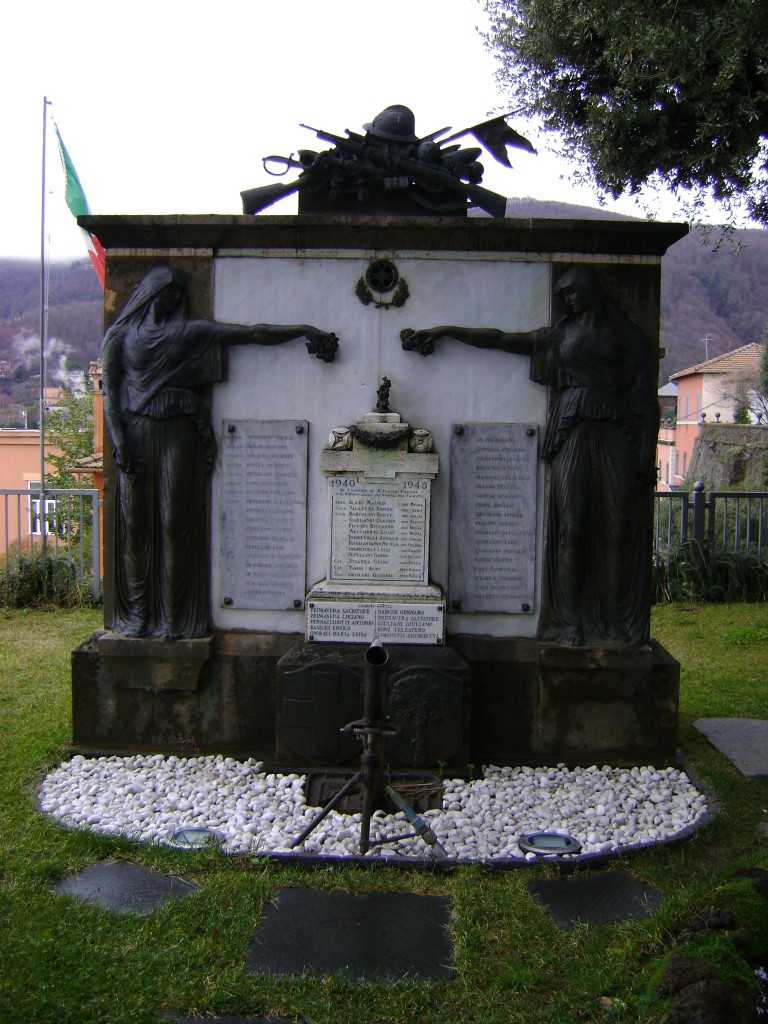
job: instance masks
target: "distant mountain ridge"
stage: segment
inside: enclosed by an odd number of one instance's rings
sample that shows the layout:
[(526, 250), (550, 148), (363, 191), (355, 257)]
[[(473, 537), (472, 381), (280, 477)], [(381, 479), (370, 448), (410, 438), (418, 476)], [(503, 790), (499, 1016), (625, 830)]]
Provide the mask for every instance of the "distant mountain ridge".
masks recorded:
[[(89, 361), (98, 357), (102, 330), (102, 291), (89, 261), (69, 263), (52, 264), (49, 269), (48, 305), (49, 309), (49, 335), (54, 355), (78, 363), (87, 370)], [(0, 260), (0, 361), (11, 362), (13, 377), (37, 371), (37, 352), (39, 348), (40, 301), (40, 268), (34, 261)]]
[[(669, 375), (740, 346), (761, 340), (768, 320), (768, 231), (756, 229), (737, 232), (733, 237), (735, 248), (727, 238), (715, 255), (712, 251), (717, 239), (696, 230), (670, 248), (663, 260), (661, 344), (668, 352), (662, 364), (660, 383), (665, 383)], [(90, 264), (84, 260), (50, 267), (49, 332), (58, 354), (86, 368), (90, 360), (98, 358), (102, 332), (102, 293)], [(39, 267), (32, 261), (0, 260), (0, 361), (11, 362), (12, 375), (35, 373), (34, 344), (39, 327)], [(526, 199), (508, 199), (507, 216), (515, 217), (586, 219), (638, 219), (614, 215), (604, 210), (559, 202)], [(0, 390), (9, 384), (0, 379)]]

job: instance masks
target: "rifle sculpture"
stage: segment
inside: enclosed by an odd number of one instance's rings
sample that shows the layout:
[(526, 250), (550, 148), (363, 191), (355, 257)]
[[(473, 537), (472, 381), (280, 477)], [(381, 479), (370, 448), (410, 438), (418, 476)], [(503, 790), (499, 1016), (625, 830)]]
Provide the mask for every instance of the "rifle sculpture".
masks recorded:
[(264, 158), (263, 164), (268, 173), (281, 177), (293, 168), (302, 172), (292, 181), (259, 187), (241, 192), (244, 214), (255, 214), (294, 192), (325, 193), (332, 201), (351, 197), (363, 206), (378, 194), (400, 192), (427, 211), (437, 215), (464, 213), (475, 205), (496, 218), (505, 216), (506, 198), (480, 186), (484, 169), (478, 158), (482, 148), (463, 149), (453, 141), (470, 133), (498, 160), (511, 167), (505, 147), (511, 145), (535, 153), (532, 144), (507, 125), (503, 115), (436, 141), (451, 128), (445, 128), (420, 138), (416, 136), (414, 114), (405, 106), (395, 105), (384, 109), (366, 128), (365, 136), (347, 130), (345, 138), (301, 124), (334, 148), (322, 151), (299, 150), (297, 159), (273, 155)]

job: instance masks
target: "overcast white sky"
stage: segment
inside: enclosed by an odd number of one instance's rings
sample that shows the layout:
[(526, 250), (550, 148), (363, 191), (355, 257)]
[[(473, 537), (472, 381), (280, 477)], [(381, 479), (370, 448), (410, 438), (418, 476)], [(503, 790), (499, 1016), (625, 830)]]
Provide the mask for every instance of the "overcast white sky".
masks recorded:
[[(41, 180), (44, 95), (51, 101), (50, 116), (59, 127), (95, 214), (241, 213), (240, 191), (275, 180), (263, 173), (261, 157), (326, 146), (298, 125), (303, 122), (337, 134), (359, 129), (390, 103), (403, 103), (414, 109), (419, 136), (449, 125), (458, 130), (510, 106), (495, 84), (496, 59), (486, 50), (477, 29), (486, 26), (481, 0), (227, 0), (193, 3), (170, 0), (138, 0), (118, 4), (111, 0), (33, 0), (14, 4), (4, 14), (4, 53), (0, 68), (2, 133), (5, 151), (0, 182), (5, 206), (0, 244), (0, 257), (39, 257), (41, 246)], [(538, 157), (511, 149), (513, 172), (485, 157), (484, 186), (502, 194), (598, 205), (594, 194), (568, 185), (568, 169), (546, 152), (547, 140), (520, 117), (510, 121), (540, 149)], [(81, 236), (63, 200), (63, 178), (52, 129), (48, 132), (47, 226), (51, 259), (79, 258), (84, 252)], [(610, 210), (643, 215), (630, 201), (609, 205)], [(270, 208), (270, 213), (295, 213), (295, 198)]]

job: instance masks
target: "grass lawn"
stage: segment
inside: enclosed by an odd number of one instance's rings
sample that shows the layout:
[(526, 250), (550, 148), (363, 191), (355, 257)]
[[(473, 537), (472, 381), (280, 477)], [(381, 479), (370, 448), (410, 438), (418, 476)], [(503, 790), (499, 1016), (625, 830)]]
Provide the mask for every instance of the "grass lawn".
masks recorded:
[[(40, 775), (65, 757), (70, 729), (70, 650), (101, 624), (99, 611), (0, 612), (3, 677), (0, 696), (0, 1024), (154, 1024), (158, 1010), (245, 1015), (302, 1015), (311, 1024), (557, 1024), (660, 1021), (660, 1009), (645, 1002), (649, 979), (684, 921), (708, 906), (750, 909), (749, 884), (732, 880), (737, 867), (768, 866), (768, 839), (759, 826), (768, 821), (768, 779), (743, 779), (691, 725), (700, 716), (768, 717), (768, 604), (723, 606), (668, 605), (654, 610), (653, 633), (682, 663), (680, 742), (690, 763), (718, 796), (722, 807), (716, 822), (676, 848), (660, 848), (611, 862), (661, 890), (663, 900), (651, 916), (617, 925), (560, 930), (527, 891), (530, 878), (554, 876), (551, 865), (503, 873), (472, 866), (447, 875), (337, 866), (310, 871), (208, 853), (186, 853), (66, 830), (35, 811), (34, 790)], [(401, 891), (447, 895), (452, 901), (456, 978), (440, 983), (353, 983), (342, 976), (281, 978), (246, 975), (242, 969), (249, 940), (262, 911), (277, 887), (295, 885), (355, 891)], [(50, 891), (63, 876), (109, 855), (193, 879), (201, 887), (193, 898), (171, 902), (148, 916), (116, 915)]]

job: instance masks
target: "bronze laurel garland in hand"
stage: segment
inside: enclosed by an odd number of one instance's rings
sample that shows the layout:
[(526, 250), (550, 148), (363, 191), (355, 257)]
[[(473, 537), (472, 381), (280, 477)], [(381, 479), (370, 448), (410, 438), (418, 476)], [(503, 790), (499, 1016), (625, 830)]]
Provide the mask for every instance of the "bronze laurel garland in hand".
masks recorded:
[(405, 328), (400, 333), (402, 348), (406, 351), (411, 351), (415, 350), (424, 357), (433, 354), (436, 337), (435, 332), (429, 330), (415, 331), (409, 328)]
[(319, 359), (325, 362), (329, 363), (333, 361), (338, 350), (339, 345), (337, 336), (333, 332), (326, 333), (318, 332), (317, 334), (309, 338), (306, 343), (307, 350), (310, 355), (314, 355)]

